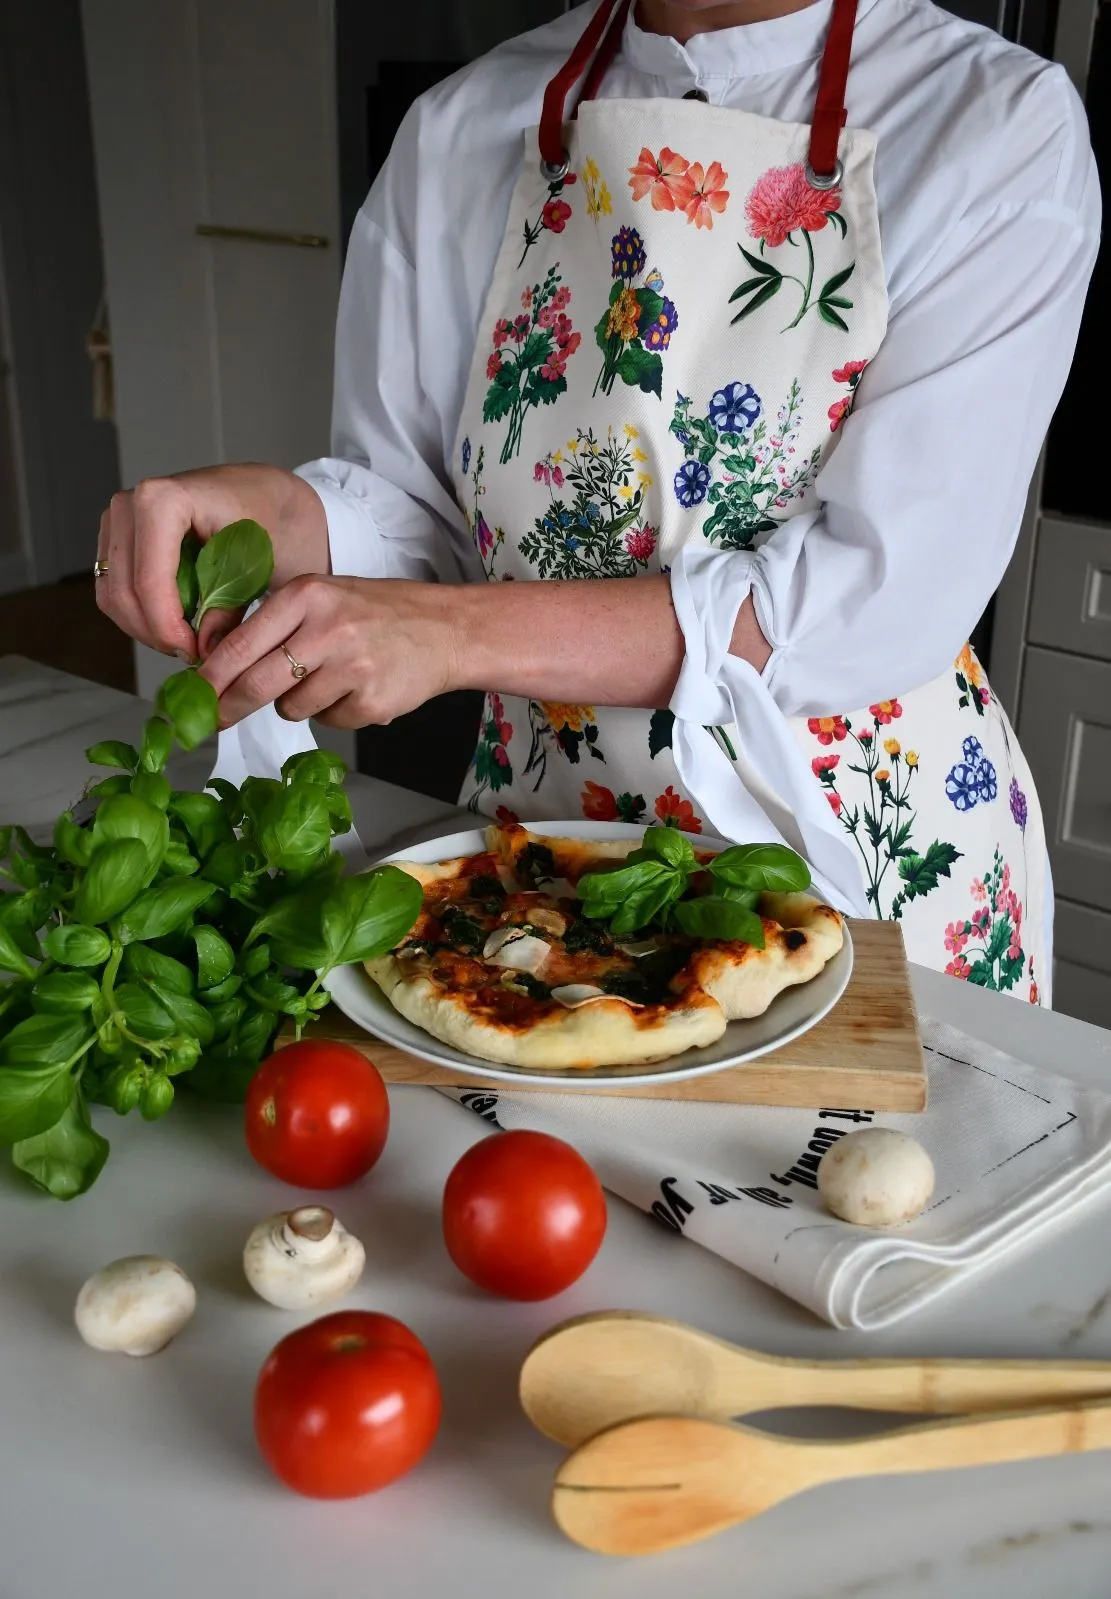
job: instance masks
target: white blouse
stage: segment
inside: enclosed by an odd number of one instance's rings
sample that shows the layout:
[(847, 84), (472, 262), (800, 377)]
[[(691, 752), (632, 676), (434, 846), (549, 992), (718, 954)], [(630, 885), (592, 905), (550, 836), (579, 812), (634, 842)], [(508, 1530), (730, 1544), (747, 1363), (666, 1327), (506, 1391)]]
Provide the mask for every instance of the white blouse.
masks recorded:
[[(904, 691), (937, 677), (954, 659), (1000, 580), (1012, 552), (1038, 452), (1068, 372), (1099, 237), (1100, 199), (1083, 107), (1063, 70), (922, 0), (861, 0), (848, 87), (849, 121), (877, 135), (876, 185), (890, 308), (889, 329), (840, 441), (817, 480), (819, 509), (787, 520), (759, 551), (729, 553), (738, 581), (722, 583), (710, 632), (726, 649), (736, 605), (749, 586), (773, 653), (761, 680), (716, 661), (738, 692), (769, 693), (782, 713), (807, 715)], [(415, 102), (353, 227), (337, 325), (333, 455), (299, 469), (325, 503), (336, 574), (459, 581), (482, 578), (480, 566), (450, 482), (450, 459), (480, 319), (523, 149), (523, 131), (537, 123), (543, 88), (567, 55), (591, 13), (587, 4), (475, 62)], [(630, 24), (601, 93), (620, 97), (679, 96), (697, 86), (715, 103), (786, 120), (809, 121), (831, 0), (781, 18), (697, 36), (684, 46)], [(776, 748), (747, 752), (774, 788)]]

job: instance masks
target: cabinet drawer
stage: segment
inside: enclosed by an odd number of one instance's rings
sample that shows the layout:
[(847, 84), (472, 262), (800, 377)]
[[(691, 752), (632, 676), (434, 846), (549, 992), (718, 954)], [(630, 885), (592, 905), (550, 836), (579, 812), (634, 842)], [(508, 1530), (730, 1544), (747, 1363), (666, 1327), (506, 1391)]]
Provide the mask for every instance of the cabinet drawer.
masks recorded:
[(1018, 732), (1041, 798), (1057, 893), (1067, 900), (1111, 911), (1111, 663), (1029, 648), (1026, 657)]
[(1111, 1029), (1111, 914), (1057, 899), (1055, 920), (1053, 1009)]
[(1046, 517), (1039, 523), (1029, 625), (1029, 642), (1111, 661), (1111, 527)]

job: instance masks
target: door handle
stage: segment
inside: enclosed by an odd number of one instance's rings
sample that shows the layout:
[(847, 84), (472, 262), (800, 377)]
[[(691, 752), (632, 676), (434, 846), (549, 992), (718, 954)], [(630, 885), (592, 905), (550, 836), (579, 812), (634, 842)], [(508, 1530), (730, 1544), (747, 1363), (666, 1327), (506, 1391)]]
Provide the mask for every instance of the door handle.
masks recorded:
[(290, 246), (313, 249), (326, 249), (330, 241), (322, 235), (240, 227), (231, 227), (208, 224), (198, 224), (195, 231), (199, 236), (213, 238)]

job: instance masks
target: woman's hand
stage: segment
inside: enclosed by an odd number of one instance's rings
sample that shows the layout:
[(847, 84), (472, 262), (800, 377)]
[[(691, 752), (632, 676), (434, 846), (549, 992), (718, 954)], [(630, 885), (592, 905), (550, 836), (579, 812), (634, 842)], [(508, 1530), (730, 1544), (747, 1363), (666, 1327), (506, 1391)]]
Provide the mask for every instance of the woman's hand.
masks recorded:
[(157, 650), (191, 660), (208, 654), (239, 619), (239, 613), (211, 612), (205, 616), (198, 639), (184, 619), (177, 592), (176, 575), (182, 540), (191, 530), (204, 542), (226, 524), (245, 518), (257, 520), (270, 533), (275, 552), (274, 590), (302, 574), (329, 571), (328, 534), (324, 508), (312, 487), (285, 469), (250, 464), (215, 467), (141, 481), (134, 489), (116, 494), (101, 519), (96, 556), (107, 571), (95, 581), (98, 606), (133, 638)]
[[(220, 697), (221, 728), (230, 726), (271, 701), (286, 720), (302, 721), (313, 718), (329, 726), (349, 728), (385, 723), (458, 685), (454, 601), (459, 591), (450, 587), (405, 581), (312, 576), (295, 578), (220, 642), (201, 669)], [(294, 665), (307, 669), (301, 678), (294, 674)]]

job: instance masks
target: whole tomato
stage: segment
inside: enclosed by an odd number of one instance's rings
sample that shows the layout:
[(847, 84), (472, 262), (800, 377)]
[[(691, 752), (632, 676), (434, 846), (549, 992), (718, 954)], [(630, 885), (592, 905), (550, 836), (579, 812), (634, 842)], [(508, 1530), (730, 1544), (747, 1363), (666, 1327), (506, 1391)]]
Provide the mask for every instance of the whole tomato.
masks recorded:
[(448, 1253), (461, 1272), (488, 1292), (519, 1300), (542, 1300), (565, 1290), (583, 1274), (598, 1252), (605, 1234), (607, 1215), (603, 1190), (591, 1167), (570, 1145), (546, 1134), (522, 1130), (495, 1134), (480, 1141), (464, 1154), (448, 1177), (443, 1198), (443, 1230)]
[(377, 1069), (353, 1047), (335, 1042), (303, 1040), (276, 1052), (262, 1064), (248, 1087), (245, 1108), (245, 1132), (248, 1149), (261, 1166), (284, 1181), (303, 1189), (329, 1189), (351, 1184), (371, 1169), (381, 1154), (388, 1135), (390, 1112), (387, 1090)]
[(349, 1309), (330, 1314), (292, 1332), (276, 1345), (260, 1371), (254, 1402), (255, 1433), (262, 1454), (274, 1474), (292, 1490), (314, 1498), (348, 1498), (376, 1491), (411, 1470), (427, 1452), (436, 1435), (443, 1407), (437, 1372), (425, 1347), (408, 1327), (388, 1315)]

